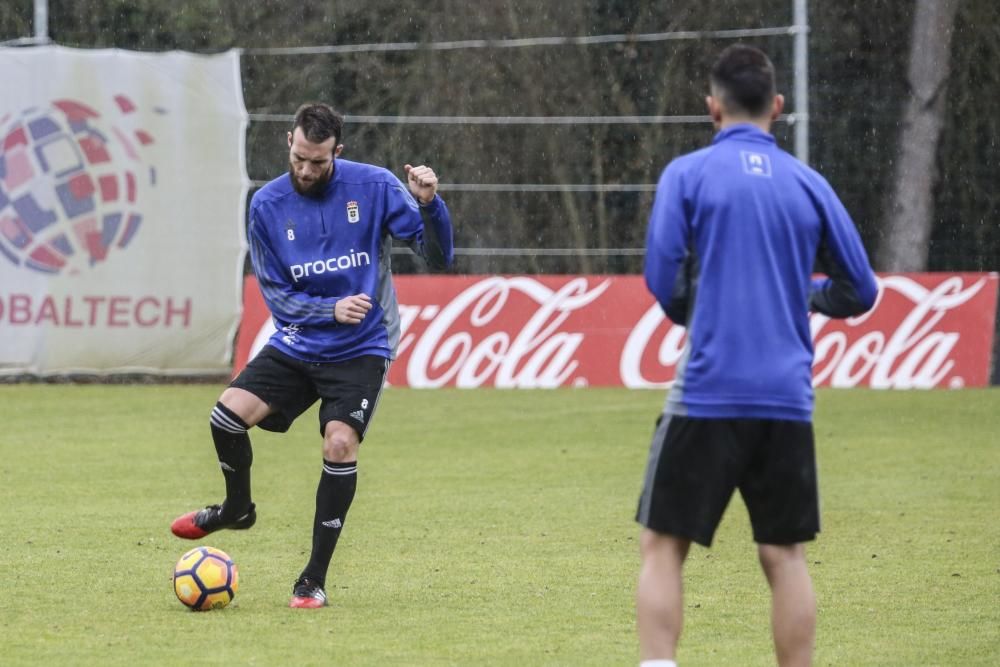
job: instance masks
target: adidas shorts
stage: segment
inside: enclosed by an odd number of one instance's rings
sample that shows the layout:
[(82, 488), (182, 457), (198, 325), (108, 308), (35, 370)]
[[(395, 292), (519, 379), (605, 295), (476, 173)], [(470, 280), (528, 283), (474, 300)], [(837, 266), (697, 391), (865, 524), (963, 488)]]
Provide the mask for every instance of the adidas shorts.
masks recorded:
[(266, 431), (285, 432), (299, 416), (319, 400), (319, 424), (321, 436), (328, 421), (341, 421), (353, 427), (362, 441), (374, 414), (381, 394), (390, 360), (377, 356), (365, 356), (334, 363), (317, 363), (298, 360), (279, 351), (267, 344), (229, 385), (251, 392), (276, 410), (257, 425)]
[(703, 419), (663, 414), (654, 434), (636, 518), (640, 524), (657, 532), (689, 539), (709, 547), (734, 490), (739, 490), (749, 513), (755, 542), (763, 544), (791, 544), (813, 540), (819, 531), (819, 501), (812, 423), (770, 419)]

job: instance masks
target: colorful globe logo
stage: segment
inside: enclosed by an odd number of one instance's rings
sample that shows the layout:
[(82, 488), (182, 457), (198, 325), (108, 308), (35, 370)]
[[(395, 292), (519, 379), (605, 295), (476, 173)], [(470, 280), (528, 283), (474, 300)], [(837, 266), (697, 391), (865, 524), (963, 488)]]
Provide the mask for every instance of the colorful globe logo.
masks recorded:
[(64, 99), (53, 101), (48, 108), (30, 107), (16, 116), (7, 114), (0, 117), (0, 253), (16, 265), (47, 274), (74, 274), (104, 261), (114, 251), (127, 247), (138, 233), (142, 220), (139, 203), (143, 190), (155, 184), (155, 170), (143, 164), (141, 149), (153, 143), (153, 137), (143, 129), (129, 129), (137, 119), (135, 104), (121, 94), (114, 98), (119, 117), (112, 121), (82, 102)]

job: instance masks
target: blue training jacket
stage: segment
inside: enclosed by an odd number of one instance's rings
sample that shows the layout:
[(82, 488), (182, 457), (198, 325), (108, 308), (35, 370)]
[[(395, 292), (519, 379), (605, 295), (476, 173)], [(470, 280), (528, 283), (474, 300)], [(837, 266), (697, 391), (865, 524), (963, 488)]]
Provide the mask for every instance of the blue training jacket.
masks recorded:
[[(750, 124), (738, 124), (718, 132), (710, 146), (675, 159), (665, 168), (658, 185), (647, 232), (646, 283), (669, 318), (687, 328), (686, 347), (666, 402), (665, 413), (705, 418), (766, 418), (810, 421), (813, 409), (812, 365), (813, 349), (808, 320), (809, 309), (834, 317), (850, 317), (873, 307), (878, 285), (856, 228), (825, 178), (777, 146), (773, 136)], [(812, 279), (814, 269), (829, 277)]]
[[(335, 362), (368, 354), (393, 359), (400, 337), (400, 321), (395, 291), (391, 279), (390, 254), (393, 237), (406, 243), (434, 268), (446, 268), (453, 260), (452, 228), (448, 208), (438, 195), (428, 206), (420, 206), (402, 182), (386, 169), (337, 158), (333, 177), (321, 197), (302, 196), (295, 191), (289, 173), (272, 180), (255, 193), (251, 201), (248, 234), (252, 264), (262, 293), (277, 330), (268, 343), (290, 356), (306, 361)], [(334, 318), (334, 306), (339, 299), (363, 293), (372, 297), (373, 307), (358, 325), (339, 324)]]

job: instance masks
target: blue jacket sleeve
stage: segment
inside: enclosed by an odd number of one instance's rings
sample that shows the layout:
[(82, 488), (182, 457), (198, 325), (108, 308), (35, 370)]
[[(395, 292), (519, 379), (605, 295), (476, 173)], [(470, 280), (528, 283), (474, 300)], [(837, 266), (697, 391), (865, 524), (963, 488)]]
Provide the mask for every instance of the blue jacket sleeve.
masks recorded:
[(441, 270), (450, 267), (454, 258), (453, 230), (449, 211), (442, 198), (438, 195), (426, 206), (419, 205), (403, 183), (393, 176), (392, 181), (386, 188), (386, 217), (385, 224), (389, 234), (394, 238), (403, 241), (433, 269)]
[(810, 294), (810, 306), (812, 310), (834, 318), (845, 318), (860, 314), (870, 309), (875, 303), (878, 289), (877, 282), (858, 232), (845, 208), (826, 182), (822, 180), (819, 196), (819, 205), (823, 218), (823, 233), (817, 257), (817, 269), (827, 276), (813, 279)]
[(664, 171), (658, 184), (647, 231), (644, 275), (647, 286), (670, 319), (678, 324), (685, 324), (693, 286), (689, 284), (687, 267), (691, 260), (688, 249), (690, 241), (691, 227), (685, 209), (682, 172), (675, 163), (671, 163)]
[(286, 272), (271, 249), (266, 229), (261, 220), (261, 213), (258, 208), (251, 207), (250, 223), (248, 229), (248, 238), (252, 264), (263, 298), (273, 316), (284, 323), (306, 325), (335, 325), (334, 308), (338, 299), (313, 296), (296, 289)]

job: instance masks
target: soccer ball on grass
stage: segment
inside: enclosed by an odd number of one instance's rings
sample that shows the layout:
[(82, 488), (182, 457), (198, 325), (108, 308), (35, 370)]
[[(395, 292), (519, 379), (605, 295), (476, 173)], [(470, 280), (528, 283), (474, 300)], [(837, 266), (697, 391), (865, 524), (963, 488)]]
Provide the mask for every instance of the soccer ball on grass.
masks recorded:
[(203, 611), (222, 608), (229, 604), (237, 592), (239, 579), (238, 570), (234, 562), (225, 552), (211, 546), (198, 546), (185, 553), (176, 564), (173, 577), (174, 590), (179, 600), (185, 605), (193, 610)]

